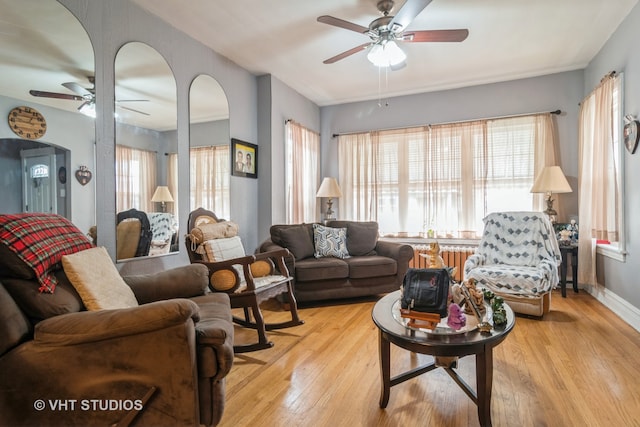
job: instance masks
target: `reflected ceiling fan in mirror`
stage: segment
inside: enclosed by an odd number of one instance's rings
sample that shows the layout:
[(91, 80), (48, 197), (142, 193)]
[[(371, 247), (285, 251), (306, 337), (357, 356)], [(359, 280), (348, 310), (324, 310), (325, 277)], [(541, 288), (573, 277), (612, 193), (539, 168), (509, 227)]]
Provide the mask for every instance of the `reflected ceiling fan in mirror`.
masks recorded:
[[(75, 94), (60, 93), (35, 90), (30, 90), (29, 93), (33, 96), (78, 101), (82, 101), (82, 103), (78, 108), (79, 112), (88, 116), (95, 118), (95, 80), (93, 76), (88, 76), (89, 83), (93, 85), (91, 88), (86, 88), (75, 82), (66, 82), (61, 85), (75, 93)], [(124, 106), (118, 105), (119, 108), (125, 109), (130, 111), (148, 116), (148, 113)], [(128, 100), (116, 100), (116, 103), (125, 102), (149, 102), (145, 99), (132, 99)]]
[(384, 15), (374, 20), (366, 27), (327, 15), (316, 18), (319, 22), (368, 35), (371, 41), (355, 47), (323, 61), (326, 64), (331, 64), (364, 50), (369, 49), (367, 57), (370, 62), (379, 67), (388, 67), (394, 70), (402, 68), (406, 65), (406, 55), (396, 42), (460, 42), (465, 40), (469, 33), (468, 29), (432, 30), (404, 31), (417, 16), (432, 0), (407, 0), (395, 16), (390, 14), (394, 6), (394, 0), (380, 0), (377, 4), (378, 10)]

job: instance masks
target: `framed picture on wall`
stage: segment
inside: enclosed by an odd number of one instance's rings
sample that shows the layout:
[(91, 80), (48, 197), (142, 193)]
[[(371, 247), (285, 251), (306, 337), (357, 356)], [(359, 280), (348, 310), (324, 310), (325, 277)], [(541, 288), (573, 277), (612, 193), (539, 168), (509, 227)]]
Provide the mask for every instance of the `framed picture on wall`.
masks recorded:
[(258, 147), (259, 146), (233, 138), (231, 140), (231, 154), (232, 152), (231, 160), (232, 164), (231, 165), (232, 175), (253, 178), (257, 178)]

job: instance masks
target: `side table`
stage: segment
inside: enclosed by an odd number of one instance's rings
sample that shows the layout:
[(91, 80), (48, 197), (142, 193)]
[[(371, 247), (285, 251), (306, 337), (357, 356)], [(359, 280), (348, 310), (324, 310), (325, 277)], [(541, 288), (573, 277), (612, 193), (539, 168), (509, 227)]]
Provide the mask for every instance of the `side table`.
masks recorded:
[[(566, 283), (572, 283), (574, 292), (579, 293), (577, 277), (578, 263), (578, 247), (577, 243), (572, 243), (568, 245), (559, 244), (562, 257), (562, 261), (560, 271), (560, 284), (562, 297), (566, 297)], [(572, 280), (567, 281), (566, 277), (568, 268), (569, 258), (571, 258), (572, 276)]]

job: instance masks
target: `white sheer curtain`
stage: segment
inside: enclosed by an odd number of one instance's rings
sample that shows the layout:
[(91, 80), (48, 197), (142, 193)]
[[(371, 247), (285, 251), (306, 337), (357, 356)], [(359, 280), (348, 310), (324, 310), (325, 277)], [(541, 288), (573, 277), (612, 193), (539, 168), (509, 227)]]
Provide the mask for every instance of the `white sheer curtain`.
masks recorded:
[(619, 166), (616, 160), (616, 145), (619, 141), (617, 120), (621, 78), (616, 75), (610, 75), (605, 77), (598, 87), (582, 101), (580, 109), (579, 118), (579, 237), (578, 283), (596, 285), (595, 255), (596, 239), (602, 239), (617, 243), (619, 237), (619, 196), (617, 179)]
[(229, 179), (230, 173), (230, 149), (228, 145), (217, 145), (215, 146), (195, 147), (190, 149), (190, 205), (192, 209), (200, 207), (213, 211), (219, 218), (230, 218), (230, 197)]
[(154, 211), (151, 199), (156, 187), (156, 175), (157, 153), (153, 151), (143, 150), (120, 145), (116, 145), (116, 206), (117, 212), (134, 208), (146, 212), (150, 212)]
[(286, 151), (287, 160), (286, 167), (286, 222), (290, 224), (317, 221), (317, 202), (316, 195), (319, 185), (319, 168), (320, 148), (319, 134), (289, 119), (285, 125)]
[(508, 210), (532, 210), (534, 205), (530, 189), (537, 172), (546, 164), (555, 162), (555, 135), (551, 113), (508, 118), (475, 121), (344, 135), (339, 136), (339, 177), (344, 196), (340, 201), (340, 209), (346, 219), (377, 221), (383, 234), (416, 236), (432, 229), (438, 237), (474, 238), (480, 234), (483, 227), (482, 219), (488, 212)]

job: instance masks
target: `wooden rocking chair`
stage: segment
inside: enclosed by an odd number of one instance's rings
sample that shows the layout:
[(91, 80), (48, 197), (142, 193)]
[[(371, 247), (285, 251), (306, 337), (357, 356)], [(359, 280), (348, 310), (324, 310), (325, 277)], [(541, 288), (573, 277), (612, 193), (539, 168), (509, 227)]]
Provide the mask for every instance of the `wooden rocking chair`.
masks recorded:
[[(232, 308), (243, 308), (244, 318), (234, 316), (232, 321), (244, 327), (256, 329), (258, 336), (258, 341), (252, 344), (234, 346), (234, 353), (242, 353), (270, 348), (275, 344), (267, 339), (266, 331), (291, 327), (303, 324), (298, 315), (297, 305), (292, 288), (293, 279), (289, 274), (283, 258), (289, 254), (287, 249), (251, 255), (245, 255), (238, 236), (226, 237), (234, 234), (234, 223), (218, 219), (214, 213), (199, 207), (190, 213), (188, 220), (188, 233), (185, 240), (190, 263), (202, 263), (209, 268), (209, 288), (215, 292), (225, 292), (229, 295)], [(284, 293), (292, 316), (290, 321), (274, 324), (265, 322), (259, 304)], [(216, 247), (213, 251), (207, 247), (212, 245)]]

